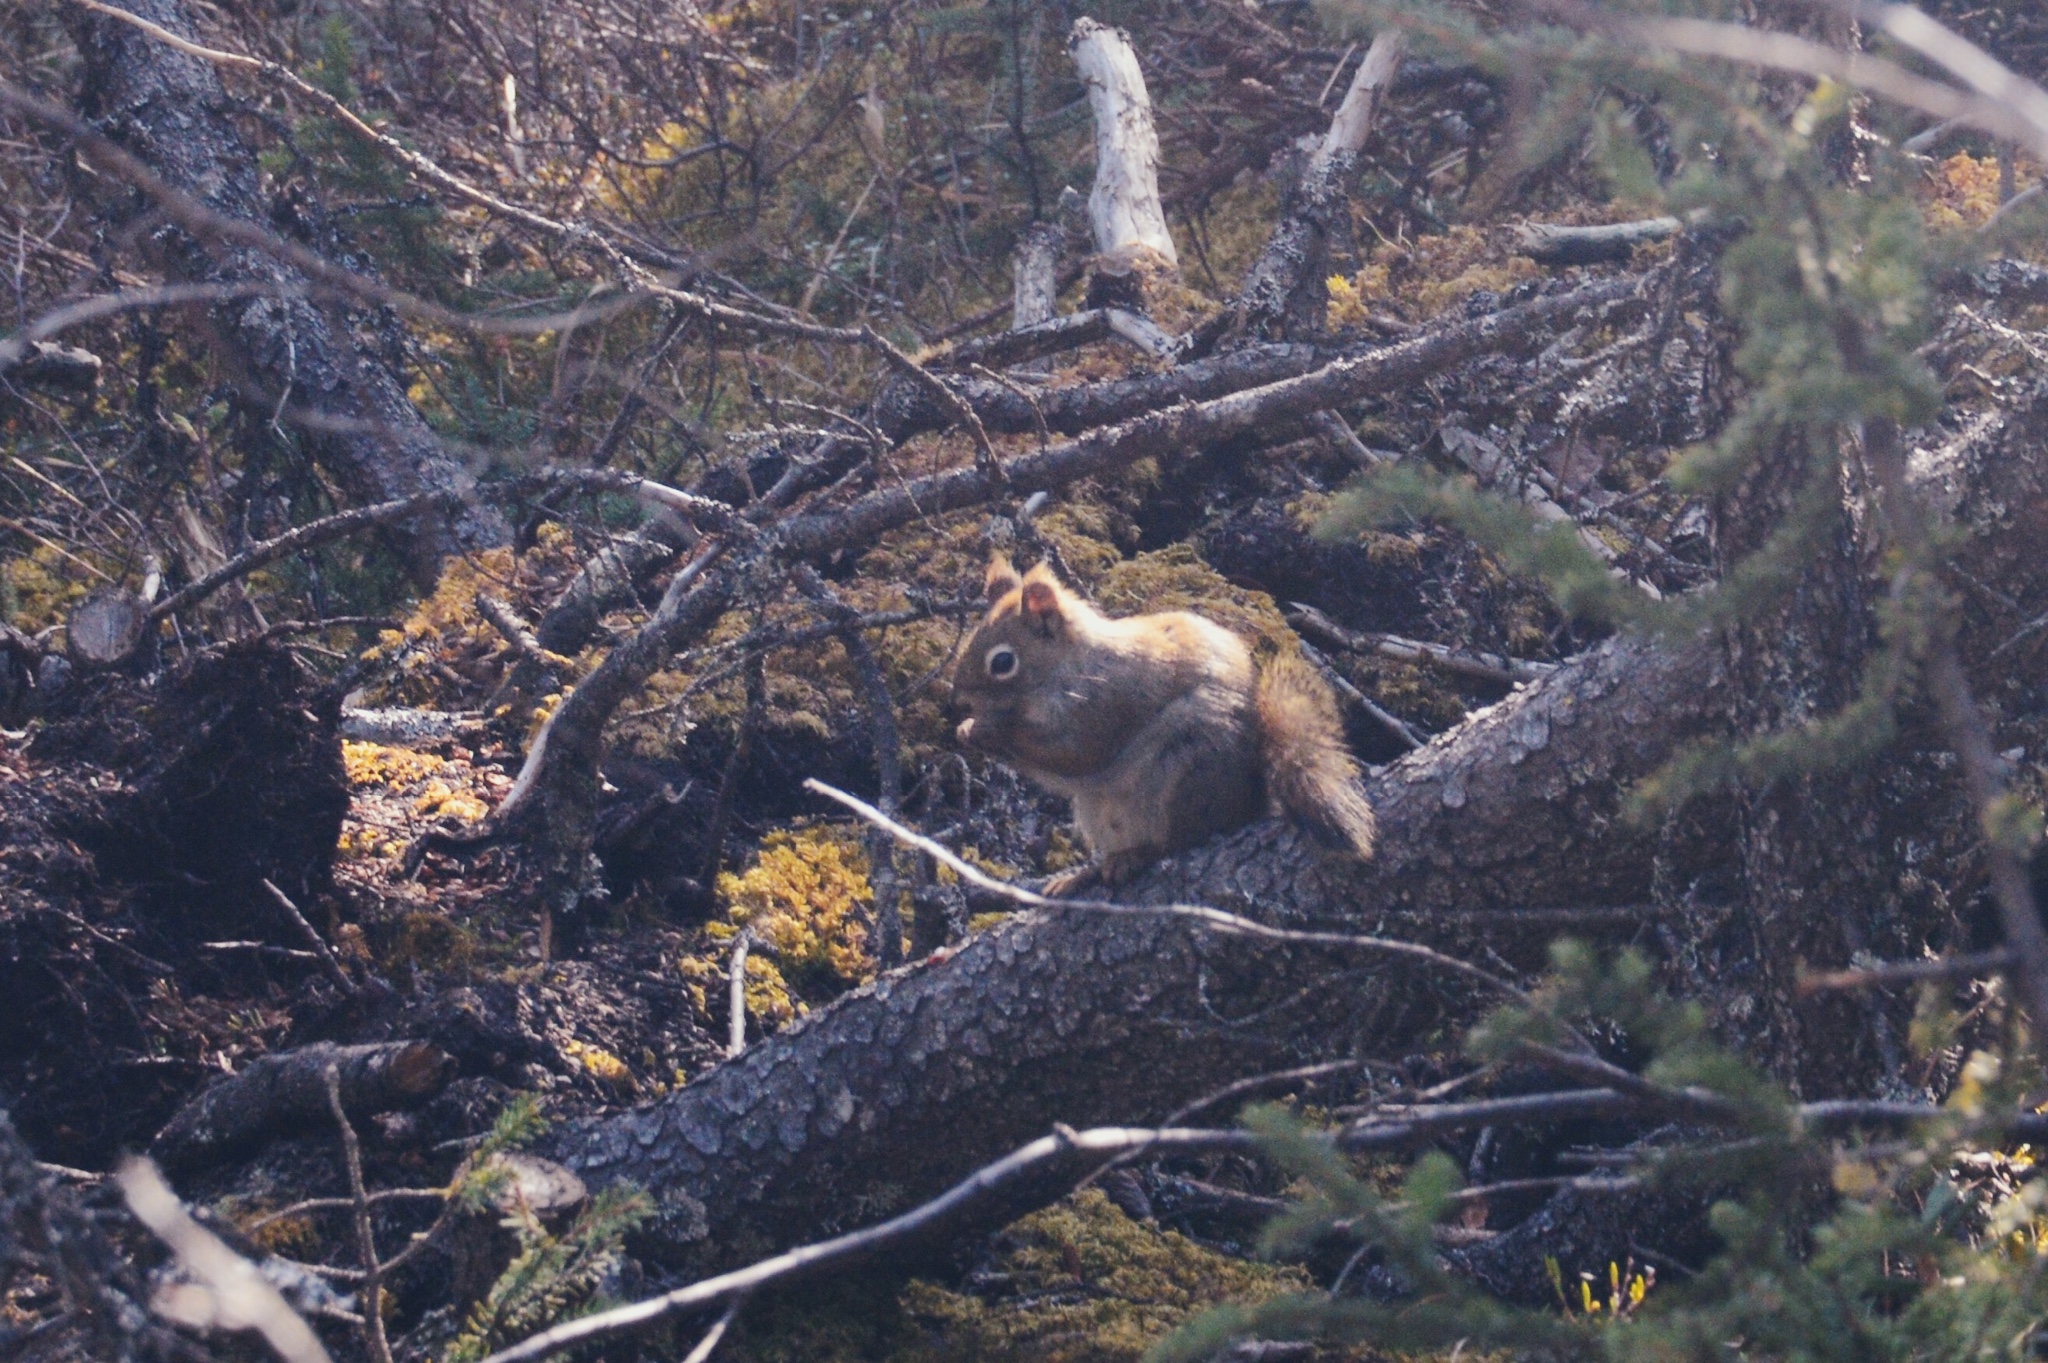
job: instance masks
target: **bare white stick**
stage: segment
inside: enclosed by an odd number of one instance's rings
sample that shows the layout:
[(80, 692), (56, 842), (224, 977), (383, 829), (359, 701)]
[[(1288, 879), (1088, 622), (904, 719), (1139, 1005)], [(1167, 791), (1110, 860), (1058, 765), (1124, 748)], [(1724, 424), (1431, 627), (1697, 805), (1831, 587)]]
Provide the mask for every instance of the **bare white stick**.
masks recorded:
[(1097, 169), (1088, 207), (1097, 253), (1106, 254), (1134, 246), (1150, 247), (1177, 268), (1178, 256), (1167, 227), (1157, 187), (1158, 144), (1145, 83), (1127, 33), (1085, 17), (1075, 21), (1069, 40), (1069, 52), (1088, 90), (1096, 133)]
[(728, 1057), (736, 1057), (744, 1051), (746, 1042), (745, 970), (753, 939), (751, 928), (742, 928), (735, 942), (729, 970), (730, 1011)]
[(1274, 942), (1372, 950), (1419, 959), (1478, 980), (1517, 999), (1527, 999), (1527, 993), (1518, 986), (1486, 970), (1421, 944), (1359, 934), (1279, 928), (1208, 906), (1179, 904), (1128, 904), (1115, 901), (1054, 898), (991, 877), (934, 840), (912, 830), (859, 798), (814, 778), (805, 779), (805, 788), (835, 801), (905, 843), (933, 857), (974, 886), (1032, 909), (1134, 916), (1167, 916), (1189, 919), (1213, 930)]
[(1340, 154), (1355, 154), (1361, 150), (1370, 134), (1379, 107), (1396, 74), (1406, 45), (1405, 35), (1401, 30), (1389, 28), (1377, 35), (1356, 73), (1344, 99), (1314, 157), (1313, 165), (1320, 166)]
[(257, 1269), (194, 1219), (148, 1159), (132, 1158), (123, 1163), (115, 1174), (132, 1213), (170, 1248), (190, 1281), (161, 1287), (151, 1305), (159, 1314), (190, 1327), (235, 1330), (255, 1328), (286, 1363), (332, 1363), (319, 1338)]

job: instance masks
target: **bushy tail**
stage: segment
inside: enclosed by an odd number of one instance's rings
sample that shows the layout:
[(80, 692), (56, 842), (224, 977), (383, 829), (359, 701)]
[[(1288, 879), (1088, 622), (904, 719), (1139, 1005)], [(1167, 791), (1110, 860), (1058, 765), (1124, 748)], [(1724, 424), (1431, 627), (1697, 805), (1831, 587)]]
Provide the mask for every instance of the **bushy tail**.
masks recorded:
[(1302, 820), (1326, 840), (1345, 845), (1362, 857), (1372, 856), (1376, 833), (1375, 814), (1360, 784), (1360, 769), (1345, 743), (1343, 726), (1334, 695), (1312, 666), (1297, 655), (1283, 654), (1266, 663), (1261, 672), (1256, 696), (1263, 764), (1269, 798), (1282, 810)]

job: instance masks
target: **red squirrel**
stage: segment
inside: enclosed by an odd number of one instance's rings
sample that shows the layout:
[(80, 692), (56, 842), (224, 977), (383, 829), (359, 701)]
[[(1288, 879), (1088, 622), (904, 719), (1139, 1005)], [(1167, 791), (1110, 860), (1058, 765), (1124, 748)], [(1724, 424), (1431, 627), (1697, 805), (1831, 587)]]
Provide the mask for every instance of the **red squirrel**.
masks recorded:
[(1076, 823), (1096, 865), (1059, 879), (1049, 893), (1070, 893), (1097, 879), (1114, 886), (1154, 860), (1271, 812), (1291, 814), (1363, 858), (1373, 855), (1375, 822), (1329, 686), (1298, 656), (1282, 655), (1258, 668), (1242, 639), (1199, 615), (1179, 611), (1111, 619), (1061, 583), (1044, 563), (1021, 575), (998, 554), (986, 574), (987, 616), (954, 661), (953, 705), (968, 714), (955, 731), (960, 742), (1002, 760), (1042, 786), (1071, 800)]

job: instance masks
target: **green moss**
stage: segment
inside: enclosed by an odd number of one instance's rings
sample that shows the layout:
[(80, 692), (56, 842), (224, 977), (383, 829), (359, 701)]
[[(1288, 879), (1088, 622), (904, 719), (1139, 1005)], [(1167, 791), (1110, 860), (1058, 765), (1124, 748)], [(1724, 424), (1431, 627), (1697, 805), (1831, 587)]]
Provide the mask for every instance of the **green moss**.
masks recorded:
[(902, 1306), (928, 1335), (918, 1359), (1034, 1363), (1135, 1363), (1152, 1343), (1203, 1307), (1227, 1301), (1251, 1303), (1306, 1289), (1310, 1282), (1299, 1270), (1246, 1262), (1209, 1251), (1180, 1235), (1130, 1220), (1098, 1190), (1090, 1189), (1021, 1221), (1003, 1235), (1006, 1245), (990, 1279), (1002, 1283), (1003, 1298), (993, 1300), (917, 1281), (902, 1293)]

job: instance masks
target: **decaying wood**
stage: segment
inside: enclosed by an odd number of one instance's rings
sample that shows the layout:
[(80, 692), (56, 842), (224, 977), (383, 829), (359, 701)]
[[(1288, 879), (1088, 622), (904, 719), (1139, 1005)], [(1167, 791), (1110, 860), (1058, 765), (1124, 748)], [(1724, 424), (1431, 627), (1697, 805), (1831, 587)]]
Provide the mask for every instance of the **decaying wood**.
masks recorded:
[(1665, 216), (1617, 224), (1586, 225), (1526, 224), (1515, 230), (1516, 250), (1544, 265), (1559, 266), (1583, 265), (1626, 260), (1638, 244), (1668, 239), (1684, 229), (1684, 223), (1676, 217)]
[(483, 1205), (458, 1217), (448, 1229), (445, 1247), (453, 1263), (452, 1301), (460, 1312), (483, 1297), (520, 1250), (520, 1241), (508, 1219), (528, 1212), (545, 1230), (558, 1235), (589, 1200), (583, 1181), (559, 1163), (516, 1150), (495, 1155), (478, 1171), (493, 1180), (493, 1192)]
[(481, 714), (458, 713), (403, 707), (351, 708), (341, 711), (340, 735), (349, 740), (404, 747), (415, 747), (455, 739), (479, 740), (486, 731), (485, 719)]
[(1152, 123), (1150, 99), (1128, 34), (1086, 17), (1075, 21), (1069, 40), (1070, 53), (1088, 91), (1096, 136), (1097, 165), (1088, 206), (1096, 252), (1107, 256), (1139, 250), (1154, 253), (1170, 267), (1178, 267), (1178, 256), (1163, 214), (1157, 184), (1158, 139)]
[(82, 394), (92, 392), (99, 385), (103, 364), (99, 356), (81, 348), (45, 341), (34, 341), (20, 348), (19, 356), (0, 349), (0, 382)]
[(1312, 334), (1322, 328), (1327, 305), (1326, 268), (1332, 239), (1343, 240), (1350, 227), (1349, 187), (1382, 101), (1392, 87), (1405, 47), (1405, 35), (1390, 27), (1377, 35), (1355, 74), (1345, 98), (1283, 208), (1282, 217), (1257, 262), (1247, 274), (1238, 304), (1241, 325), (1257, 333)]
[(321, 1043), (258, 1058), (237, 1074), (216, 1081), (181, 1108), (152, 1142), (151, 1154), (168, 1169), (190, 1169), (241, 1152), (278, 1131), (324, 1126), (331, 1121), (325, 1077), (329, 1066), (336, 1068), (346, 1111), (358, 1117), (418, 1104), (434, 1096), (453, 1076), (454, 1060), (436, 1047), (412, 1040), (349, 1046)]

